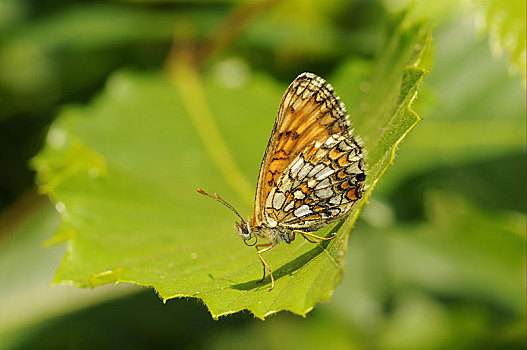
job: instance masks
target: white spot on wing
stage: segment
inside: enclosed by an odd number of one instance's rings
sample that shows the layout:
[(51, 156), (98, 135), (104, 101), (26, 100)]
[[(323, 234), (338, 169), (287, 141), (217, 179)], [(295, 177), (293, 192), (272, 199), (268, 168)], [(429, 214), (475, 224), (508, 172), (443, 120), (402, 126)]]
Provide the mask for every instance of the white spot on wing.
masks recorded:
[(293, 212), (293, 214), (297, 217), (299, 217), (307, 215), (311, 213), (312, 212), (309, 206), (307, 205), (302, 205)]
[(329, 200), (329, 203), (332, 205), (339, 205), (341, 202), (341, 195), (337, 195), (333, 197)]
[(352, 164), (346, 168), (346, 173), (351, 174), (355, 173), (359, 173), (363, 172), (359, 169), (358, 164), (358, 162)]
[(328, 178), (325, 179), (316, 185), (315, 190), (321, 189), (322, 188), (327, 187), (331, 185), (330, 179)]
[(325, 166), (322, 170), (317, 173), (315, 177), (317, 180), (321, 180), (324, 179), (330, 175), (335, 171), (329, 167)]
[(306, 83), (305, 82), (301, 82), (298, 86), (295, 92), (298, 95), (300, 95), (303, 91), (306, 86)]
[(312, 177), (324, 168), (326, 166), (323, 164), (318, 164), (309, 172), (308, 177)]
[(300, 171), (298, 175), (298, 178), (299, 180), (303, 180), (311, 170), (312, 168), (313, 167), (309, 164), (305, 164)]
[(294, 192), (294, 198), (299, 200), (303, 200), (306, 196), (301, 190), (298, 190)]
[(316, 191), (315, 194), (318, 197), (323, 199), (331, 197), (333, 194), (333, 192), (331, 188), (327, 187), (328, 188), (321, 189)]
[(314, 179), (310, 179), (307, 183), (307, 185), (309, 188), (313, 188), (317, 183), (318, 182)]
[(353, 156), (352, 153), (349, 153), (348, 156), (348, 161), (352, 162), (356, 162), (360, 160), (360, 157), (358, 156)]
[(340, 214), (340, 210), (338, 208), (334, 208), (329, 210), (330, 215), (334, 217), (339, 215)]
[(325, 145), (329, 148), (333, 147), (338, 141), (339, 140), (337, 140), (332, 136), (331, 136), (325, 141)]
[(290, 210), (294, 207), (294, 202), (292, 199), (285, 207), (283, 210), (286, 212)]
[(309, 89), (305, 89), (303, 93), (302, 99), (304, 99), (304, 100), (311, 96), (312, 94), (312, 93)]
[(291, 168), (291, 177), (294, 178), (295, 178), (300, 170), (304, 164), (304, 161), (302, 157), (300, 157), (293, 165)]
[(283, 176), (279, 186), (278, 185), (278, 189), (282, 192), (286, 192), (290, 190), (292, 186), (292, 183), (288, 176)]
[(352, 146), (351, 148), (345, 141), (342, 141), (338, 146), (339, 149), (343, 151), (347, 151), (351, 150)]
[(271, 208), (273, 207), (272, 203), (275, 191), (274, 187), (269, 194), (266, 200), (265, 207), (267, 208)]
[(284, 194), (282, 192), (278, 192), (274, 195), (273, 200), (273, 205), (274, 209), (278, 209), (277, 210), (281, 208), (285, 200), (286, 199)]
[(265, 216), (267, 220), (266, 219), (267, 223), (267, 226), (273, 228), (271, 227), (276, 227), (277, 225), (277, 221), (270, 215), (266, 214)]

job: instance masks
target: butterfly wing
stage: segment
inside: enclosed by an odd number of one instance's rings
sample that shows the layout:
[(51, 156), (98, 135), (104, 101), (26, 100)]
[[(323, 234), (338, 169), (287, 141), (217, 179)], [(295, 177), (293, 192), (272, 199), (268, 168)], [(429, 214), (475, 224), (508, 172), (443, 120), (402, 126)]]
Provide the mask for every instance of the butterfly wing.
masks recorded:
[(361, 148), (354, 139), (336, 134), (331, 136), (322, 144), (314, 142), (304, 149), (286, 169), (270, 192), (265, 203), (264, 214), (265, 222), (271, 227), (277, 226), (291, 230), (313, 231), (348, 214), (362, 196), (365, 178), (364, 169), (364, 162)]
[(307, 147), (316, 143), (322, 144), (332, 135), (341, 135), (347, 138), (351, 138), (351, 130), (344, 105), (340, 101), (335, 95), (332, 87), (323, 79), (312, 73), (302, 73), (289, 86), (282, 98), (276, 120), (261, 164), (257, 188), (254, 219), (256, 225), (265, 224), (267, 219), (264, 212), (266, 202), (272, 189), (276, 186), (277, 182), (287, 168)]

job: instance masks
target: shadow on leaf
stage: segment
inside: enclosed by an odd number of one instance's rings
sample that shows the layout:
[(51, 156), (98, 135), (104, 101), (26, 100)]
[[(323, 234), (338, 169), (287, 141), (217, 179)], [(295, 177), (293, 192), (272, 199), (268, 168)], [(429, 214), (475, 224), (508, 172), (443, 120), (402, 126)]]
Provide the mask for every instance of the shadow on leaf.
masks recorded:
[[(329, 241), (324, 241), (314, 244), (314, 248), (304, 253), (272, 272), (275, 279), (275, 282), (287, 275), (291, 275), (296, 271), (300, 269), (310, 261), (315, 258), (326, 250), (330, 243), (336, 240)], [(239, 290), (250, 290), (269, 285), (271, 281), (269, 274), (267, 273), (265, 278), (261, 283), (259, 279), (232, 285), (231, 288)], [(326, 232), (338, 232), (343, 224), (345, 220), (343, 220)], [(328, 237), (331, 235), (325, 234), (321, 237)], [(336, 239), (341, 238), (337, 236)]]

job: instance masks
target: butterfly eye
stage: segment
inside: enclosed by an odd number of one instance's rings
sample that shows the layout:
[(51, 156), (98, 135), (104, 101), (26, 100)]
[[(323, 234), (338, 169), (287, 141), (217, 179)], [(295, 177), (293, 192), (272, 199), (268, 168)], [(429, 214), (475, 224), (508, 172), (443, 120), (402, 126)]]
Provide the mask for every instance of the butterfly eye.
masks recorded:
[[(239, 230), (239, 234), (243, 239), (244, 243), (248, 246), (253, 246), (257, 243), (257, 239), (256, 235), (253, 235), (250, 229), (249, 223), (247, 222), (242, 222), (241, 225), (237, 225), (237, 226)], [(251, 243), (252, 238), (255, 240)]]
[(236, 222), (236, 227), (238, 228), (238, 232), (241, 237), (245, 240), (249, 240), (252, 236), (252, 235), (249, 228), (248, 223), (244, 221), (245, 222), (239, 223)]

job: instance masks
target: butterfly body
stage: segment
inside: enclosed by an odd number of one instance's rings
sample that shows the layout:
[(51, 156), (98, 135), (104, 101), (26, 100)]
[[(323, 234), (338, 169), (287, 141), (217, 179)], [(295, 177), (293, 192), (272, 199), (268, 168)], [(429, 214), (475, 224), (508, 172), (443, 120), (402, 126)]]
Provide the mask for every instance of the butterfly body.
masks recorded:
[(292, 231), (281, 227), (277, 227), (273, 228), (264, 226), (254, 227), (252, 232), (257, 236), (264, 239), (268, 240), (273, 246), (283, 241), (284, 242), (290, 244), (293, 240)]
[(198, 189), (200, 193), (205, 194), (225, 204), (240, 217), (241, 222), (235, 222), (239, 234), (246, 243), (253, 237), (265, 239), (269, 243), (257, 244), (257, 253), (265, 269), (269, 271), (273, 290), (274, 280), (271, 270), (260, 254), (281, 242), (292, 243), (297, 232), (309, 241), (315, 243), (309, 237), (319, 240), (331, 240), (334, 236), (326, 238), (315, 236), (312, 232), (340, 219), (350, 213), (363, 195), (365, 177), (365, 165), (362, 149), (353, 133), (345, 108), (326, 81), (312, 73), (302, 73), (290, 85), (282, 98), (277, 117), (260, 168), (255, 201), (254, 216), (247, 222), (233, 208), (216, 195), (213, 197)]

